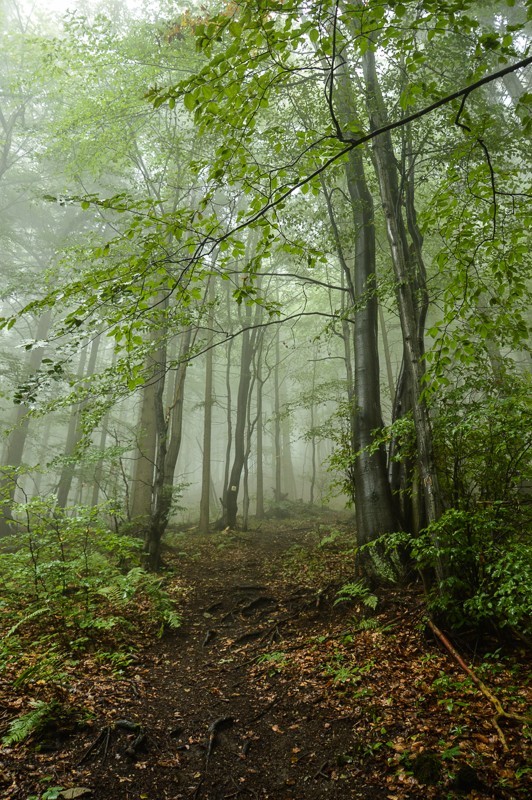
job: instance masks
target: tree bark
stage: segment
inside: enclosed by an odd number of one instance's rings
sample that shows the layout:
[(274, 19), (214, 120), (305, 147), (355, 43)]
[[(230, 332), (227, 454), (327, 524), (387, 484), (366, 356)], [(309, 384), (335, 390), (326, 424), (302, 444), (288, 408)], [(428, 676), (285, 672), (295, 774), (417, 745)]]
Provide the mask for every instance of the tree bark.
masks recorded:
[(257, 420), (256, 443), (256, 503), (255, 514), (258, 519), (263, 519), (265, 514), (264, 501), (264, 481), (263, 458), (263, 390), (264, 381), (262, 377), (262, 362), (263, 342), (264, 338), (261, 334), (259, 345), (257, 350), (256, 367), (256, 408)]
[[(3, 470), (0, 479), (0, 499), (2, 503), (0, 511), (0, 537), (12, 534), (10, 523), (12, 521), (11, 508), (14, 500), (17, 483), (17, 471), (21, 466), (30, 423), (29, 407), (23, 403), (16, 406), (14, 423), (5, 448), (2, 461)], [(34, 375), (40, 368), (44, 354), (44, 347), (37, 347), (30, 351), (28, 362), (28, 375)], [(53, 313), (49, 310), (38, 321), (35, 333), (35, 341), (41, 341), (45, 339), (50, 328)]]
[[(383, 428), (380, 394), (380, 371), (378, 345), (378, 301), (377, 294), (375, 228), (373, 199), (366, 180), (362, 151), (357, 148), (350, 152), (346, 167), (346, 176), (351, 205), (355, 240), (353, 273), (350, 278), (353, 294), (355, 320), (353, 337), (355, 358), (353, 407), (352, 412), (354, 463), (353, 473), (358, 547), (372, 543), (387, 533), (396, 531), (399, 526), (395, 511), (387, 474), (386, 453), (383, 445), (375, 447), (375, 432)], [(397, 578), (397, 567), (394, 561), (385, 556), (383, 547), (370, 546), (360, 550), (360, 563), (365, 574), (373, 581)], [(344, 64), (339, 72), (339, 89), (337, 96), (340, 119), (344, 123), (356, 120), (356, 109), (352, 98), (350, 81)]]
[[(402, 199), (399, 189), (396, 163), (391, 136), (388, 131), (375, 138), (373, 144), (374, 162), (385, 219), (386, 229), (394, 270), (396, 285), (396, 294), (404, 346), (406, 376), (412, 387), (412, 408), (417, 440), (418, 459), (428, 523), (436, 521), (442, 513), (442, 504), (434, 459), (431, 424), (428, 409), (422, 394), (424, 370), (421, 345), (421, 323), (419, 314), (416, 310), (416, 289), (417, 273), (411, 257), (405, 224), (402, 214)], [(371, 129), (375, 130), (387, 124), (387, 115), (377, 73), (374, 52), (369, 48), (362, 59), (366, 91), (366, 100)]]
[(251, 382), (251, 367), (256, 339), (256, 331), (243, 330), (241, 339), (240, 368), (236, 410), (236, 418), (234, 436), (234, 456), (228, 482), (224, 490), (223, 525), (233, 530), (236, 526), (238, 505), (237, 501), (242, 471), (245, 459), (245, 432), (247, 413), (248, 398)]
[(159, 380), (155, 400), (155, 417), (157, 432), (157, 444), (155, 470), (155, 478), (153, 486), (153, 499), (149, 526), (145, 529), (144, 546), (144, 562), (147, 569), (157, 571), (160, 565), (160, 552), (162, 538), (167, 527), (172, 507), (174, 484), (174, 474), (182, 440), (183, 409), (185, 381), (187, 372), (189, 351), (191, 346), (192, 329), (189, 325), (183, 333), (173, 395), (170, 406), (165, 413), (163, 400), (164, 392), (164, 381)]
[(159, 337), (156, 332), (151, 332), (151, 341), (155, 346), (155, 350), (146, 356), (144, 364), (146, 379), (142, 392), (140, 413), (138, 427), (137, 452), (130, 492), (131, 502), (130, 516), (132, 521), (137, 527), (139, 533), (144, 533), (150, 521), (152, 506), (152, 497), (157, 444), (157, 429), (155, 417), (155, 408), (159, 382), (164, 380), (164, 365), (166, 358), (166, 347), (162, 344), (157, 345)]
[(209, 532), (210, 514), (211, 472), (212, 417), (213, 397), (213, 339), (214, 307), (215, 295), (214, 279), (211, 275), (209, 282), (208, 295), (209, 309), (207, 320), (208, 334), (206, 344), (207, 348), (205, 366), (204, 414), (203, 429), (202, 476), (202, 484), (200, 504), (199, 532), (205, 534)]
[[(57, 507), (66, 508), (73, 478), (76, 470), (76, 466), (73, 460), (78, 446), (82, 437), (82, 430), (80, 426), (80, 416), (87, 401), (81, 401), (72, 411), (69, 422), (64, 454), (65, 460), (57, 487)], [(87, 349), (83, 348), (78, 370), (78, 380), (82, 380), (84, 373), (87, 378), (94, 374), (100, 341), (99, 333), (93, 340), (91, 345), (87, 368), (85, 372), (85, 364)]]

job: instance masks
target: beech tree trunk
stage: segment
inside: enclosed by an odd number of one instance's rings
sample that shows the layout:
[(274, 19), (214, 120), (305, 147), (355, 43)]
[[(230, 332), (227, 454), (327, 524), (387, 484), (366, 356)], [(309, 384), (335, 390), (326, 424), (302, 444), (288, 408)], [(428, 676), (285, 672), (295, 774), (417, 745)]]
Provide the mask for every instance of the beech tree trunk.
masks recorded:
[(257, 419), (256, 442), (256, 508), (255, 512), (258, 519), (263, 519), (265, 514), (264, 501), (264, 481), (263, 458), (263, 389), (264, 381), (262, 377), (262, 366), (263, 338), (261, 334), (256, 361), (256, 407)]
[[(17, 483), (17, 471), (21, 466), (30, 423), (29, 407), (22, 403), (16, 406), (14, 422), (4, 452), (2, 462), (2, 472), (0, 478), (0, 499), (2, 503), (0, 507), (0, 537), (12, 534), (10, 523), (12, 521), (11, 508), (14, 500)], [(40, 368), (44, 354), (44, 348), (37, 347), (30, 351), (27, 368), (30, 376), (36, 373)], [(50, 309), (38, 321), (35, 333), (36, 341), (44, 340), (47, 336), (51, 325), (52, 313)]]
[[(66, 460), (62, 468), (57, 488), (57, 506), (64, 509), (67, 504), (71, 486), (76, 469), (74, 458), (76, 451), (82, 437), (82, 430), (80, 424), (80, 419), (83, 408), (87, 401), (82, 401), (72, 411), (69, 422), (64, 455)], [(100, 341), (100, 334), (92, 341), (86, 372), (85, 367), (87, 348), (83, 348), (78, 370), (78, 379), (82, 379), (84, 374), (89, 377), (94, 374)]]
[(153, 501), (149, 525), (145, 531), (144, 544), (144, 560), (146, 568), (152, 571), (159, 570), (161, 541), (167, 527), (171, 511), (174, 491), (174, 473), (181, 446), (182, 438), (184, 391), (193, 329), (189, 326), (185, 329), (180, 347), (179, 364), (176, 372), (174, 389), (170, 407), (165, 412), (163, 400), (164, 390), (164, 381), (159, 381), (155, 401), (155, 416), (157, 432), (157, 444), (155, 470), (155, 478), (153, 488)]
[(212, 414), (213, 400), (213, 333), (215, 289), (214, 284), (214, 279), (211, 275), (209, 282), (208, 295), (209, 309), (207, 320), (208, 334), (206, 344), (207, 348), (205, 366), (204, 414), (203, 429), (202, 474), (202, 484), (200, 504), (199, 533), (209, 533), (210, 513), (211, 475)]
[[(354, 233), (354, 271), (345, 275), (351, 291), (354, 310), (354, 382), (352, 402), (352, 444), (355, 458), (353, 472), (357, 538), (359, 546), (359, 563), (367, 577), (374, 581), (397, 578), (397, 563), (385, 555), (385, 547), (367, 546), (386, 534), (398, 530), (399, 525), (388, 480), (385, 446), (375, 447), (375, 432), (383, 428), (380, 393), (380, 373), (378, 343), (378, 301), (377, 294), (375, 228), (373, 199), (366, 180), (362, 151), (356, 147), (350, 152), (346, 167), (346, 176), (351, 205)], [(356, 120), (357, 114), (346, 68), (344, 64), (339, 71), (339, 88), (337, 99), (340, 118), (344, 124)]]
[(244, 330), (241, 337), (240, 368), (236, 410), (236, 418), (234, 436), (234, 454), (228, 482), (224, 490), (223, 505), (223, 526), (232, 529), (236, 528), (238, 504), (237, 500), (245, 458), (245, 432), (247, 415), (248, 399), (252, 377), (251, 368), (255, 348), (256, 336), (256, 331)]
[[(420, 343), (420, 320), (416, 308), (415, 294), (417, 274), (410, 254), (405, 223), (402, 214), (401, 195), (399, 189), (396, 162), (391, 136), (389, 132), (376, 136), (373, 145), (374, 162), (385, 219), (386, 229), (395, 275), (397, 301), (404, 345), (406, 375), (412, 386), (412, 408), (416, 434), (419, 466), (428, 523), (436, 521), (442, 513), (441, 497), (434, 460), (431, 424), (428, 409), (422, 395), (424, 368)], [(374, 53), (369, 48), (362, 59), (366, 91), (366, 100), (371, 129), (375, 130), (387, 124), (388, 119), (376, 68)]]
[[(130, 516), (137, 528), (139, 533), (144, 533), (150, 521), (157, 445), (157, 427), (155, 417), (155, 409), (160, 381), (164, 382), (164, 367), (166, 360), (166, 346), (162, 344), (146, 356), (144, 364), (146, 379), (142, 392), (138, 429), (136, 458), (130, 492), (131, 502)], [(159, 337), (157, 333), (152, 332), (151, 337), (152, 343), (156, 344)]]

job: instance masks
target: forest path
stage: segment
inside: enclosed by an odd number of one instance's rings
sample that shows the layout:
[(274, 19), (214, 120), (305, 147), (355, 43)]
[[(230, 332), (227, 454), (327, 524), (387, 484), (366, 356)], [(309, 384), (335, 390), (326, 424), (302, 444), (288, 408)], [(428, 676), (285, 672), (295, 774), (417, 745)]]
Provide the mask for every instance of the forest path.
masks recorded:
[[(326, 575), (313, 587), (313, 579), (298, 584), (289, 573), (296, 571), (308, 572), (310, 565), (303, 562), (311, 539), (315, 545), (320, 526), (306, 523), (299, 526), (278, 524), (251, 532), (190, 538), (164, 556), (180, 575), (180, 582), (191, 587), (183, 607), (184, 625), (175, 635), (167, 635), (142, 654), (142, 664), (131, 679), (132, 693), (125, 706), (114, 708), (112, 716), (140, 723), (147, 735), (145, 751), (141, 746), (134, 759), (126, 754), (127, 744), (135, 739), (135, 732), (115, 731), (103, 764), (98, 756), (81, 766), (87, 770), (93, 798), (205, 799), (247, 797), (288, 799), (328, 797), (373, 797), (366, 791), (347, 790), (344, 782), (331, 781), (331, 772), (346, 749), (353, 717), (329, 711), (325, 717), (319, 709), (323, 691), (313, 683), (295, 686), (287, 670), (290, 650), (303, 650), (310, 638), (327, 636), (335, 589), (342, 583), (338, 554)], [(342, 571), (347, 575), (352, 567), (347, 561)]]
[[(528, 796), (525, 766), (526, 742), (518, 726), (504, 728), (510, 750), (506, 754), (492, 722), (493, 708), (468, 682), (460, 668), (425, 635), (422, 601), (417, 591), (386, 592), (374, 615), (361, 598), (335, 607), (336, 590), (353, 576), (352, 530), (349, 523), (330, 515), (303, 520), (269, 521), (253, 532), (198, 536), (191, 532), (173, 539), (164, 556), (168, 576), (181, 600), (182, 628), (148, 644), (122, 675), (80, 676), (80, 701), (94, 708), (92, 727), (77, 732), (51, 752), (28, 754), (25, 772), (9, 800), (43, 799), (43, 779), (53, 786), (90, 789), (89, 800), (324, 800), (437, 800), (464, 796), (525, 800)], [(509, 670), (491, 676), (498, 682), (496, 690), (508, 709), (522, 710), (523, 692), (518, 673)]]

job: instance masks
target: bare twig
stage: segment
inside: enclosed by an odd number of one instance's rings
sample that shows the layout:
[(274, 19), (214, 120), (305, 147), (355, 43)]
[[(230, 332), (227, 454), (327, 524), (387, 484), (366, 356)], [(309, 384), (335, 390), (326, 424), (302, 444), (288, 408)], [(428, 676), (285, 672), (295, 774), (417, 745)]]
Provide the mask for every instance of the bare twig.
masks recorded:
[(461, 656), (448, 639), (436, 625), (429, 619), (428, 624), (431, 630), (444, 646), (484, 695), (492, 704), (496, 711), (492, 721), (496, 729), (505, 752), (509, 750), (505, 737), (499, 725), (499, 720), (502, 718), (513, 720), (525, 724), (531, 723), (532, 718), (505, 711), (499, 699), (493, 694), (489, 688), (474, 672), (465, 662)]

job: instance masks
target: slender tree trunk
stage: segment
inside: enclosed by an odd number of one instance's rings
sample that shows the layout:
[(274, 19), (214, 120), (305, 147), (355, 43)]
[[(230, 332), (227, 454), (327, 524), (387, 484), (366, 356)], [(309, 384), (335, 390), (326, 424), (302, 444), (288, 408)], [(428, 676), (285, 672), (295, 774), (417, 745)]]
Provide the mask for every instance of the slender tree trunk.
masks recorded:
[(262, 378), (262, 365), (263, 337), (261, 334), (260, 341), (257, 353), (256, 371), (257, 399), (257, 421), (256, 444), (256, 511), (255, 511), (257, 519), (263, 519), (265, 514), (264, 501), (264, 483), (263, 460), (263, 390), (264, 382)]
[(43, 475), (43, 464), (49, 456), (49, 444), (51, 429), (51, 424), (49, 423), (45, 425), (41, 441), (39, 447), (39, 451), (37, 461), (37, 469), (34, 481), (34, 489), (36, 495), (40, 494)]
[[(285, 491), (284, 493), (287, 498), (295, 499), (297, 491), (292, 456), (292, 444), (291, 440), (292, 434), (291, 417), (285, 411), (281, 416), (282, 456), (282, 485)], [(280, 390), (281, 404), (281, 409), (286, 408), (286, 392), (285, 394), (283, 383), (281, 382)]]
[[(233, 441), (232, 410), (231, 362), (231, 358), (233, 345), (233, 339), (230, 340), (227, 347), (227, 359), (225, 380), (227, 401), (226, 412), (227, 443), (226, 447), (224, 467), (223, 491), (220, 499), (222, 504), (222, 526), (225, 518), (225, 507), (224, 509), (225, 498), (223, 494), (229, 483), (229, 475), (230, 463)], [(232, 327), (232, 299), (229, 292), (229, 286), (227, 286), (226, 295), (226, 304), (230, 330)]]
[[(377, 136), (373, 146), (374, 160), (396, 281), (396, 293), (404, 345), (406, 375), (412, 386), (413, 394), (413, 415), (416, 432), (419, 465), (428, 522), (436, 521), (442, 513), (441, 497), (434, 460), (431, 425), (428, 409), (422, 395), (424, 368), (420, 343), (420, 320), (416, 308), (415, 294), (417, 275), (410, 255), (402, 209), (395, 158), (390, 132)], [(376, 69), (374, 53), (369, 48), (362, 60), (367, 93), (366, 99), (371, 128), (375, 130), (387, 124), (387, 116)]]
[(280, 331), (278, 325), (275, 332), (275, 361), (273, 373), (274, 383), (274, 434), (273, 438), (274, 450), (274, 474), (275, 478), (274, 497), (275, 503), (280, 503), (283, 498), (282, 491), (282, 483), (281, 479), (282, 473), (281, 429), (280, 392)]
[[(98, 449), (101, 455), (94, 470), (91, 498), (91, 506), (93, 507), (97, 505), (99, 501), (99, 497), (102, 485), (104, 469), (104, 453), (107, 441), (110, 417), (110, 411), (108, 408), (101, 421), (100, 428), (100, 436), (98, 445)], [(111, 363), (111, 368), (114, 368), (116, 361), (116, 352), (113, 348)]]
[(390, 397), (390, 400), (393, 404), (393, 400), (395, 393), (395, 388), (389, 343), (384, 314), (380, 302), (378, 307), (379, 313), (379, 323), (385, 360), (387, 380)]
[(256, 362), (253, 358), (252, 367), (252, 376), (248, 394), (246, 435), (245, 440), (245, 450), (243, 472), (244, 470), (243, 483), (242, 520), (242, 528), (244, 531), (248, 530), (249, 522), (249, 509), (250, 505), (249, 482), (249, 457), (251, 453), (253, 433), (257, 424), (257, 416), (252, 420), (252, 407), (253, 390), (256, 383)]
[[(159, 384), (162, 380), (164, 386), (164, 365), (166, 357), (166, 349), (164, 345), (160, 345), (152, 352), (147, 355), (144, 364), (146, 379), (142, 392), (137, 441), (137, 451), (130, 493), (131, 502), (130, 515), (131, 519), (138, 528), (138, 532), (144, 534), (150, 521), (152, 506), (152, 497), (157, 445), (157, 429), (155, 415), (156, 399), (160, 390)], [(159, 339), (159, 335), (152, 331), (151, 340), (154, 345)]]
[(185, 382), (192, 336), (192, 327), (187, 327), (184, 331), (180, 349), (179, 362), (171, 405), (165, 413), (163, 400), (164, 392), (164, 381), (158, 381), (158, 389), (155, 400), (155, 417), (157, 429), (157, 445), (152, 509), (150, 523), (145, 533), (144, 544), (144, 556), (145, 566), (151, 571), (156, 571), (160, 565), (160, 555), (161, 541), (168, 524), (172, 506), (175, 468), (182, 441), (183, 407)]
[(207, 319), (208, 334), (206, 343), (207, 347), (205, 369), (204, 416), (202, 463), (202, 486), (200, 504), (199, 533), (209, 533), (210, 513), (211, 471), (212, 418), (213, 396), (213, 332), (215, 291), (214, 280), (212, 276), (209, 280), (208, 296), (209, 308)]
[(317, 367), (316, 350), (313, 363), (312, 380), (312, 394), (310, 404), (310, 420), (311, 466), (310, 497), (310, 505), (314, 506), (314, 496), (316, 480), (316, 439), (314, 431), (315, 425), (315, 412), (314, 395), (316, 387), (316, 375)]
[[(380, 394), (380, 374), (378, 344), (378, 305), (376, 279), (376, 254), (373, 199), (366, 180), (362, 151), (358, 148), (351, 151), (346, 166), (346, 176), (351, 205), (355, 239), (354, 266), (353, 274), (348, 280), (352, 288), (354, 305), (354, 351), (355, 355), (353, 412), (354, 488), (358, 547), (372, 543), (387, 533), (396, 531), (399, 527), (387, 475), (386, 452), (384, 446), (375, 447), (375, 432), (383, 428)], [(371, 546), (359, 550), (359, 562), (366, 576), (375, 581), (397, 577), (396, 563), (386, 556), (384, 547)], [(339, 90), (337, 96), (340, 118), (344, 124), (356, 119), (356, 111), (346, 64), (339, 71)]]
[[(57, 488), (57, 508), (66, 508), (72, 482), (76, 469), (74, 461), (75, 453), (82, 437), (82, 430), (80, 424), (81, 413), (86, 405), (86, 401), (82, 401), (73, 410), (70, 417), (64, 454), (66, 460), (63, 466)], [(84, 374), (89, 378), (94, 374), (101, 336), (97, 335), (93, 340), (91, 345), (87, 368), (85, 373), (85, 364), (87, 348), (83, 349), (78, 370), (78, 380), (82, 379)]]
[[(15, 417), (13, 427), (6, 444), (2, 461), (2, 472), (0, 478), (0, 500), (2, 504), (0, 508), (0, 537), (11, 534), (10, 523), (12, 519), (11, 508), (14, 500), (17, 483), (17, 471), (21, 466), (30, 423), (29, 407), (22, 403), (16, 406)], [(47, 336), (51, 325), (52, 315), (51, 309), (39, 319), (35, 333), (35, 339), (42, 342)], [(30, 351), (28, 362), (28, 369), (29, 375), (35, 374), (40, 368), (44, 354), (44, 348), (37, 347)]]
[(245, 459), (245, 432), (248, 398), (251, 382), (251, 367), (254, 351), (256, 336), (256, 331), (244, 330), (241, 337), (240, 371), (237, 397), (235, 431), (234, 436), (234, 455), (228, 483), (224, 492), (224, 526), (232, 529), (236, 527), (238, 505), (237, 501), (241, 475)]

